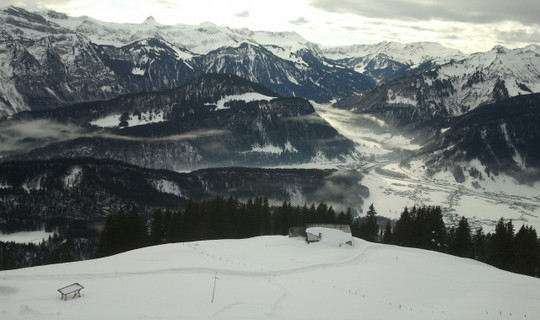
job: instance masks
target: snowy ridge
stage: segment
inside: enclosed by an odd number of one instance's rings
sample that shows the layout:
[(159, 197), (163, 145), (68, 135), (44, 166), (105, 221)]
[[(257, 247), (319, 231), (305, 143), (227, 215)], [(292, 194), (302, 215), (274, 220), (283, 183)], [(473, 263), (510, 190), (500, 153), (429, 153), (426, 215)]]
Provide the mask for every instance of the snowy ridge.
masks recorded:
[[(238, 240), (221, 240), (180, 243), (145, 248), (101, 259), (0, 272), (2, 296), (0, 311), (6, 319), (111, 319), (143, 317), (149, 319), (175, 318), (190, 319), (250, 319), (265, 318), (288, 319), (351, 319), (360, 314), (367, 319), (427, 320), (450, 319), (535, 319), (540, 313), (540, 280), (499, 270), (475, 261), (427, 251), (368, 243), (359, 239), (353, 239), (353, 246), (339, 246), (329, 243), (306, 243), (303, 239), (278, 236), (269, 236)], [(56, 290), (76, 281), (85, 287), (80, 298), (60, 301)]]
[(323, 47), (322, 51), (329, 59), (339, 60), (349, 58), (374, 57), (379, 54), (383, 54), (398, 62), (409, 65), (416, 66), (428, 60), (434, 60), (447, 61), (451, 59), (458, 59), (466, 56), (458, 50), (447, 48), (438, 43), (430, 42), (421, 42), (405, 44), (385, 41), (374, 45), (358, 45), (335, 47)]
[[(417, 75), (402, 78), (380, 85), (376, 90), (343, 99), (335, 105), (339, 107), (380, 116), (384, 121), (397, 123), (397, 126), (413, 126), (419, 123), (428, 122), (438, 118), (445, 119), (462, 115), (482, 105), (504, 100), (508, 98), (540, 92), (540, 57), (538, 45), (532, 45), (525, 48), (511, 50), (498, 46), (487, 52), (473, 54), (466, 58), (458, 61), (453, 60), (445, 64), (425, 71)], [(400, 108), (405, 106), (409, 107), (408, 118), (395, 109), (389, 113), (385, 108)], [(382, 116), (377, 114), (383, 112)]]
[(442, 98), (441, 103), (445, 105), (451, 115), (460, 115), (482, 104), (490, 103), (495, 101), (493, 96), (495, 88), (502, 83), (509, 97), (520, 95), (540, 92), (540, 62), (538, 46), (533, 45), (525, 48), (511, 50), (498, 46), (487, 52), (473, 54), (469, 58), (444, 65), (434, 71), (436, 73), (426, 73), (422, 76), (425, 83), (431, 86), (437, 81), (449, 81), (456, 92), (446, 99)]
[[(323, 54), (327, 57), (334, 60), (339, 61), (359, 72), (367, 74), (378, 70), (391, 69), (394, 73), (405, 67), (408, 69), (414, 69), (427, 62), (438, 65), (446, 63), (452, 60), (461, 60), (467, 56), (458, 50), (447, 48), (437, 43), (429, 42), (421, 42), (406, 44), (385, 41), (380, 43), (372, 45), (357, 45), (337, 47), (327, 47), (322, 49)], [(375, 78), (378, 75), (374, 74)]]
[[(318, 48), (315, 44), (310, 43), (294, 32), (276, 32), (252, 31), (245, 29), (233, 29), (226, 27), (221, 27), (209, 22), (202, 23), (198, 25), (185, 25), (181, 24), (171, 25), (163, 25), (156, 23), (154, 19), (152, 23), (145, 22), (138, 24), (123, 24), (104, 22), (87, 17), (67, 17), (59, 18), (53, 14), (46, 17), (64, 27), (80, 32), (90, 38), (94, 43), (102, 45), (111, 45), (119, 47), (147, 38), (159, 38), (197, 54), (205, 54), (223, 47), (236, 47), (243, 43), (257, 44), (267, 47), (274, 53), (286, 60), (294, 59), (288, 53), (308, 48)], [(285, 49), (286, 54), (280, 48)]]

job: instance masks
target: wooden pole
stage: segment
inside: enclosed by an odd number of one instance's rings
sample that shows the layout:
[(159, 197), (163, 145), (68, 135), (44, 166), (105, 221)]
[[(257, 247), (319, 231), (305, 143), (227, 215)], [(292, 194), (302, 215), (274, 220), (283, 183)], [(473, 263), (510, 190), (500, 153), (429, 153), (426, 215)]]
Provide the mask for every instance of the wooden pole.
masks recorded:
[(217, 273), (216, 271), (214, 278), (213, 289), (211, 303), (215, 302), (214, 301), (215, 294), (216, 282), (219, 278), (217, 278)]

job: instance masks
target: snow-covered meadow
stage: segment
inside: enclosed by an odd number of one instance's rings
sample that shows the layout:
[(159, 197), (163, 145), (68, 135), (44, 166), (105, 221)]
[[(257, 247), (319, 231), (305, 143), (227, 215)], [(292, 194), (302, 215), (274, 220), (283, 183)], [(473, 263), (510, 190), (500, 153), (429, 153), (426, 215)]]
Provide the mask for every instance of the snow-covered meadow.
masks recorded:
[[(239, 240), (222, 240), (180, 243), (145, 248), (101, 259), (0, 272), (0, 314), (2, 319), (274, 319), (445, 319), (538, 319), (540, 315), (540, 279), (509, 273), (475, 261), (422, 250), (375, 244), (354, 238), (352, 247), (347, 245), (338, 246), (341, 238), (334, 233), (323, 233), (322, 242), (309, 244), (302, 239), (283, 236), (270, 236)], [(81, 297), (62, 301), (56, 290), (75, 282), (82, 284)]]
[(48, 232), (44, 230), (39, 231), (17, 232), (8, 234), (4, 234), (0, 232), (0, 241), (4, 242), (27, 243), (33, 243), (38, 244), (42, 241), (47, 239), (48, 237), (53, 235), (53, 232)]

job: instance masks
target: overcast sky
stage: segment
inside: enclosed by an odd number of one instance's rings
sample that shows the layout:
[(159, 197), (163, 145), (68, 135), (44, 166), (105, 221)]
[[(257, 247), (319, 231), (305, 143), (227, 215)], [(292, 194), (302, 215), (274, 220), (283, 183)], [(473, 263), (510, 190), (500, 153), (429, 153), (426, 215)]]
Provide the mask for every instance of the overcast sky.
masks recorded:
[(466, 52), (487, 51), (497, 44), (511, 48), (522, 47), (533, 43), (540, 44), (540, 0), (378, 0), (374, 1), (354, 0), (164, 0), (33, 0), (26, 1), (3, 0), (1, 6), (14, 5), (34, 10), (52, 9), (73, 16), (87, 15), (100, 20), (118, 22), (141, 22), (151, 14), (161, 24), (198, 24), (202, 22), (210, 22), (235, 28), (247, 28), (255, 30), (282, 31), (295, 31), (310, 41), (325, 45), (368, 44), (384, 41), (395, 41), (404, 43), (418, 41), (434, 41)]

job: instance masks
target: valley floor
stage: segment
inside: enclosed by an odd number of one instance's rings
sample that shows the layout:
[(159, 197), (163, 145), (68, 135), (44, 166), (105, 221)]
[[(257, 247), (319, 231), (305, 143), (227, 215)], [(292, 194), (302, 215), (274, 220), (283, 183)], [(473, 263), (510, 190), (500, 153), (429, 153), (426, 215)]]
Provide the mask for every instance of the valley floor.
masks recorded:
[(319, 114), (342, 134), (356, 142), (358, 151), (368, 160), (361, 164), (346, 164), (348, 167), (352, 165), (366, 174), (361, 183), (370, 189), (370, 197), (364, 202), (363, 213), (373, 203), (379, 215), (397, 219), (405, 207), (420, 206), (441, 206), (447, 223), (456, 224), (461, 216), (465, 216), (474, 229), (482, 226), (485, 232), (492, 231), (500, 218), (511, 219), (517, 231), (523, 223), (540, 230), (540, 184), (530, 186), (517, 184), (511, 177), (501, 176), (477, 182), (481, 187), (473, 187), (474, 180), (469, 178), (463, 183), (456, 183), (450, 172), (441, 172), (432, 177), (427, 177), (421, 161), (412, 162), (410, 169), (399, 165), (401, 159), (395, 157), (394, 150), (414, 150), (421, 148), (405, 137), (388, 133), (377, 133), (365, 124), (376, 122), (380, 125), (385, 126), (380, 120), (366, 118), (348, 111), (336, 109), (326, 105), (315, 105)]

